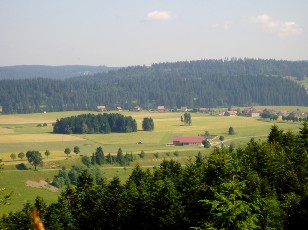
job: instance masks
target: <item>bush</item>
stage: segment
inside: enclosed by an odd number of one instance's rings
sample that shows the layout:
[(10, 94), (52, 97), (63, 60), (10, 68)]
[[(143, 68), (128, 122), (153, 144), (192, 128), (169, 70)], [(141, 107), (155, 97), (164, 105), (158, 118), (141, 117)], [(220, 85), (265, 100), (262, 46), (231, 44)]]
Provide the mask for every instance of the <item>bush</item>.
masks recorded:
[(23, 163), (19, 163), (21, 164), (17, 164), (16, 167), (18, 170), (28, 170), (27, 166)]
[(140, 158), (144, 158), (145, 156), (145, 152), (142, 150), (140, 154), (139, 153)]

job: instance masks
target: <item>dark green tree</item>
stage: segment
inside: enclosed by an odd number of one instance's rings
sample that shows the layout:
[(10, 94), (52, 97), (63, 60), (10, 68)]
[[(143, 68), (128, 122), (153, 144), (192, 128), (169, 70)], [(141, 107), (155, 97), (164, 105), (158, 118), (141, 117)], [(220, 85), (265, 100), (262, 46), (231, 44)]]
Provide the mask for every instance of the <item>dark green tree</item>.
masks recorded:
[(268, 136), (268, 141), (269, 143), (273, 143), (277, 142), (278, 143), (282, 143), (283, 139), (283, 131), (281, 130), (279, 130), (278, 126), (275, 125), (271, 127), (271, 130)]
[(154, 130), (154, 122), (152, 118), (145, 117), (143, 120), (142, 125), (143, 130), (146, 131), (150, 131)]
[(224, 136), (219, 136), (219, 139), (222, 143), (224, 140)]
[(121, 148), (119, 148), (117, 152), (116, 161), (118, 164), (123, 165), (124, 165), (124, 161), (123, 152)]
[(17, 159), (16, 158), (16, 154), (15, 153), (11, 153), (13, 154), (10, 154), (10, 158), (13, 160)]
[(80, 148), (78, 146), (74, 146), (73, 152), (77, 155), (80, 153)]
[(19, 153), (18, 154), (18, 158), (22, 159), (21, 160), (25, 157), (25, 153), (21, 152)]
[(65, 148), (64, 152), (67, 156), (68, 158), (68, 156), (71, 152), (71, 149), (67, 147), (68, 148)]
[(190, 113), (185, 113), (184, 116), (184, 124), (187, 125), (191, 125), (192, 124), (191, 115)]
[(82, 156), (81, 159), (81, 161), (85, 166), (90, 167), (91, 163), (91, 159), (87, 156)]
[(48, 150), (46, 150), (45, 153), (44, 153), (48, 160), (49, 155), (50, 157), (51, 152)]
[(139, 153), (140, 158), (144, 158), (145, 156), (145, 152), (142, 150), (140, 154)]
[(229, 127), (228, 134), (230, 135), (234, 135), (235, 133), (234, 128), (233, 127)]
[(202, 143), (205, 149), (206, 148), (210, 148), (211, 144), (208, 140), (204, 139), (206, 140), (202, 141)]
[(103, 150), (101, 146), (97, 148), (95, 154), (95, 160), (96, 164), (101, 165), (103, 165), (105, 162), (105, 158)]
[(28, 160), (29, 163), (35, 167), (35, 170), (37, 170), (37, 166), (39, 166), (43, 164), (43, 159), (40, 152), (38, 151), (29, 151), (31, 150), (27, 151), (26, 156)]

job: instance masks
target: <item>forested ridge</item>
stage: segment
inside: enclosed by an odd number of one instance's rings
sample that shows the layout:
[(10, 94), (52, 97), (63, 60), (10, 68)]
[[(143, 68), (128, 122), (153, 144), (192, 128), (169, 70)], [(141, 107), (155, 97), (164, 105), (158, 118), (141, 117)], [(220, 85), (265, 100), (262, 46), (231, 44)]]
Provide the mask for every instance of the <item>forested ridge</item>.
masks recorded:
[(15, 79), (38, 78), (45, 78), (58, 79), (62, 79), (79, 76), (87, 75), (91, 75), (102, 72), (107, 72), (110, 70), (118, 69), (117, 68), (102, 66), (97, 66), (75, 65), (58, 66), (36, 65), (20, 65), (16, 66), (8, 66), (0, 67), (0, 79)]
[(244, 59), (234, 59), (230, 60), (202, 60), (198, 61), (154, 64), (150, 66), (139, 66), (129, 67), (90, 76), (84, 76), (63, 80), (41, 79), (5, 80), (0, 81), (0, 103), (5, 113), (26, 113), (46, 111), (87, 110), (95, 110), (97, 105), (104, 105), (111, 109), (120, 106), (126, 109), (130, 109), (137, 105), (147, 109), (150, 108), (155, 109), (159, 104), (171, 109), (182, 106), (195, 107), (214, 107), (235, 105), (239, 106), (262, 105), (308, 105), (308, 95), (304, 88), (296, 83), (282, 77), (293, 76), (300, 79), (308, 75), (308, 62), (302, 61), (295, 62), (287, 61)]
[[(244, 147), (232, 150), (216, 148), (211, 155), (204, 156), (200, 153), (183, 167), (177, 162), (173, 160), (165, 160), (152, 171), (143, 169), (137, 165), (126, 181), (122, 182), (116, 177), (110, 180), (93, 178), (93, 168), (82, 171), (77, 181), (77, 187), (68, 186), (64, 189), (56, 202), (48, 205), (39, 197), (35, 200), (34, 204), (26, 203), (23, 209), (17, 212), (8, 214), (0, 218), (0, 229), (33, 229), (32, 210), (36, 208), (47, 229), (185, 229), (293, 229), (308, 229), (308, 123), (304, 123), (298, 134), (282, 130), (273, 125), (266, 141), (258, 141), (253, 139)], [(68, 178), (67, 171), (62, 169), (58, 174)]]

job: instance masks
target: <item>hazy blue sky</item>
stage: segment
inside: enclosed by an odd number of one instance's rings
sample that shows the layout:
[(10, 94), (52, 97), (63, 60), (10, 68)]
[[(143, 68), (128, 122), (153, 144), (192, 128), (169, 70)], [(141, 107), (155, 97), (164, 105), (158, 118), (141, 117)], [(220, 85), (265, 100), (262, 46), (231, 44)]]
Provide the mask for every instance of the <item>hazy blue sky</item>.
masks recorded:
[(0, 66), (31, 64), (60, 65), (77, 64), (118, 66), (138, 65), (165, 62), (233, 57), (268, 58), (295, 60), (308, 60), (308, 0), (129, 0), (0, 0)]

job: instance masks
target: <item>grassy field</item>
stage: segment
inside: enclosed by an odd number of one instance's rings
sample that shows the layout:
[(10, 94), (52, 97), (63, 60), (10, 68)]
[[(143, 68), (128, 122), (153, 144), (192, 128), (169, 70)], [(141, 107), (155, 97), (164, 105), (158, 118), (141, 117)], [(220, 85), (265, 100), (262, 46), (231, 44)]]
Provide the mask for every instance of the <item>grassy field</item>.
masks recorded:
[[(0, 188), (6, 187), (8, 191), (13, 191), (11, 205), (0, 206), (0, 214), (19, 210), (26, 201), (33, 201), (38, 194), (48, 202), (55, 201), (60, 191), (53, 192), (45, 188), (36, 188), (27, 186), (28, 181), (52, 180), (54, 176), (62, 166), (69, 167), (80, 163), (80, 157), (73, 153), (67, 158), (63, 151), (68, 146), (72, 151), (74, 146), (79, 146), (82, 155), (91, 155), (98, 146), (102, 146), (105, 153), (115, 154), (120, 146), (124, 152), (132, 152), (136, 159), (130, 167), (106, 166), (102, 168), (105, 177), (109, 179), (116, 175), (125, 180), (131, 171), (136, 162), (147, 169), (159, 164), (164, 158), (168, 159), (173, 158), (184, 164), (190, 158), (194, 159), (198, 151), (208, 155), (212, 149), (205, 149), (201, 146), (167, 146), (166, 143), (172, 143), (172, 136), (201, 135), (207, 130), (211, 134), (225, 137), (225, 144), (233, 143), (237, 146), (244, 145), (252, 138), (265, 140), (274, 122), (271, 122), (249, 117), (230, 117), (212, 116), (200, 113), (191, 113), (192, 121), (192, 126), (184, 126), (180, 121), (181, 113), (160, 113), (138, 112), (120, 112), (126, 115), (130, 115), (138, 122), (138, 129), (141, 129), (141, 124), (144, 117), (152, 117), (155, 125), (155, 130), (151, 132), (145, 132), (140, 130), (136, 133), (91, 134), (81, 135), (64, 135), (52, 133), (52, 124), (58, 118), (81, 114), (90, 111), (81, 111), (77, 112), (68, 112), (56, 113), (0, 115), (0, 157), (4, 164), (4, 169), (0, 174)], [(25, 152), (29, 150), (39, 150), (43, 154), (47, 148), (51, 153), (48, 159), (44, 156), (44, 166), (37, 171), (30, 170), (24, 171), (18, 171), (15, 166), (20, 163), (28, 163), (24, 160), (17, 159), (13, 161), (10, 157), (11, 153)], [(275, 122), (280, 128), (297, 132), (301, 126), (299, 123), (287, 123), (280, 120)], [(266, 107), (270, 109), (280, 110), (285, 109), (291, 111), (299, 109), (304, 112), (308, 112), (308, 107)], [(235, 129), (235, 135), (228, 135), (228, 129), (231, 125)], [(138, 155), (143, 149), (147, 156), (141, 160)], [(211, 144), (215, 145), (220, 143), (217, 137)], [(38, 127), (38, 124), (48, 123), (46, 127)], [(179, 157), (173, 155), (173, 151), (179, 151)], [(154, 153), (160, 154), (158, 159), (154, 158)], [(140, 140), (142, 144), (136, 144)], [(98, 112), (90, 112), (96, 114)]]

